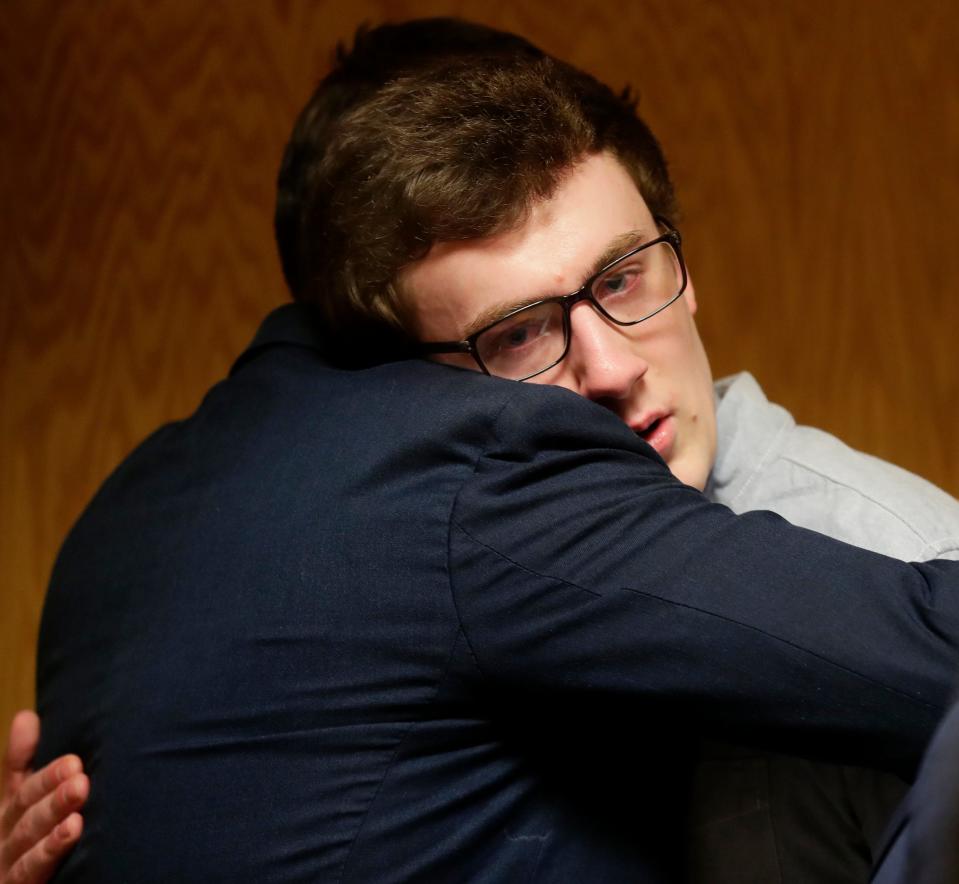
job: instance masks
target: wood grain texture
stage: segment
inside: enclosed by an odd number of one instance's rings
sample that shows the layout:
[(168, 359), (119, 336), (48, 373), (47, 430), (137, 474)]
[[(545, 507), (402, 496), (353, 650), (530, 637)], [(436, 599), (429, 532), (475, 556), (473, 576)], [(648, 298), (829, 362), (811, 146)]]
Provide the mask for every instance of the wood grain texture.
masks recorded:
[(257, 2), (6, 0), (0, 20), (0, 447), (0, 649), (0, 725), (32, 698), (33, 652), (43, 594), (57, 548), (85, 502), (123, 454), (159, 423), (188, 414), (249, 338), (262, 314), (285, 297), (271, 236), (273, 188), (279, 157), (293, 118), (327, 64), (331, 48), (361, 22), (453, 13), (517, 31), (617, 86), (632, 83), (671, 160), (685, 213), (682, 225), (700, 306), (699, 323), (718, 375), (747, 367), (798, 417), (959, 492), (957, 355), (959, 252), (954, 248), (959, 177), (959, 9), (951, 3), (904, 4), (890, 0), (580, 3), (534, 2)]

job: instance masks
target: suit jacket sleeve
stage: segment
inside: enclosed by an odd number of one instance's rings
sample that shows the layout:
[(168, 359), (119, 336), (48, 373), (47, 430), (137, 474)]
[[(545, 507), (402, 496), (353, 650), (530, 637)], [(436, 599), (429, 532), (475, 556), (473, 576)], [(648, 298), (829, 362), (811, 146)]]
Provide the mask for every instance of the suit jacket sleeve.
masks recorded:
[(449, 551), (450, 588), (477, 667), (497, 685), (564, 702), (583, 697), (621, 709), (650, 710), (717, 735), (906, 769), (914, 765), (947, 704), (959, 657), (959, 565), (952, 563), (905, 564), (792, 526), (770, 512), (737, 516), (672, 478), (657, 455), (612, 415), (560, 389), (547, 396), (512, 398), (493, 423), (488, 446), (458, 495), (451, 516)]

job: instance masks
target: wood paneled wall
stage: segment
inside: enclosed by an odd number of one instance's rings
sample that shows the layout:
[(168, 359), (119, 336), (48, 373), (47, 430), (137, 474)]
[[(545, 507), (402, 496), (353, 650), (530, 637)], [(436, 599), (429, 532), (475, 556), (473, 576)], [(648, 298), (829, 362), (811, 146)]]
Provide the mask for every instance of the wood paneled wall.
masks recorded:
[(334, 2), (6, 0), (0, 19), (0, 440), (0, 738), (14, 709), (32, 702), (33, 649), (44, 589), (58, 545), (85, 502), (121, 456), (158, 423), (187, 414), (250, 337), (261, 315), (285, 297), (271, 236), (272, 184), (292, 118), (326, 68), (331, 46), (362, 22), (450, 12), (515, 30), (612, 83), (638, 86), (642, 110), (666, 146), (685, 211), (682, 227), (700, 304), (700, 323), (717, 375), (747, 367), (797, 416), (959, 492), (957, 329), (959, 160), (959, 5), (875, 0), (557, 2)]

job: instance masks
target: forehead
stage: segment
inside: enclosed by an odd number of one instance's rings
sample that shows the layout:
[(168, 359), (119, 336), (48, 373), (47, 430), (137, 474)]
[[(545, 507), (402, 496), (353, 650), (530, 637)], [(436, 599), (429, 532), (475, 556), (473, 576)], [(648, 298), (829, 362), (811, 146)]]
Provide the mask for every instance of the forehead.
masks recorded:
[(436, 244), (424, 258), (404, 269), (399, 281), (411, 311), (415, 333), (420, 340), (458, 340), (477, 317), (536, 298), (564, 294), (577, 289), (590, 274), (596, 262), (612, 244), (633, 230), (648, 238), (656, 235), (655, 222), (631, 177), (612, 155), (591, 155), (572, 168), (549, 199), (534, 204), (527, 219), (515, 229), (481, 240)]

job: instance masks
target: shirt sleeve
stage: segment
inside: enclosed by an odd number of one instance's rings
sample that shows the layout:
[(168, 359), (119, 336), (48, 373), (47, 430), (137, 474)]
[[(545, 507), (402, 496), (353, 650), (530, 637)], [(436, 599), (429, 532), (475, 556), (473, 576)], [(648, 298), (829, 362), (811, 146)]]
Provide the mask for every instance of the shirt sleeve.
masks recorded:
[(490, 444), (459, 493), (450, 518), (449, 569), (453, 598), (478, 668), (499, 685), (567, 700), (579, 696), (695, 721), (701, 732), (792, 751), (798, 748), (842, 760), (852, 758), (902, 770), (915, 764), (946, 706), (959, 664), (959, 564), (948, 562), (907, 564), (792, 526), (772, 513), (735, 514), (674, 479), (654, 451), (602, 408), (558, 389), (553, 396), (514, 397), (497, 418)]

